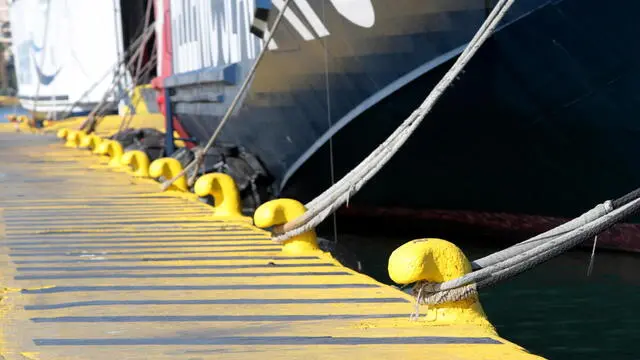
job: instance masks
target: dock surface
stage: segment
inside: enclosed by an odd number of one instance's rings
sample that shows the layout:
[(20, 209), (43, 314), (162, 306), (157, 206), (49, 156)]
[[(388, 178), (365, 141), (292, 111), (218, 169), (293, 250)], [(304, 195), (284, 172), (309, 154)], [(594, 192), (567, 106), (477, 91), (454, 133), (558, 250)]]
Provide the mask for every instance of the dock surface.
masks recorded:
[(159, 193), (159, 185), (151, 180), (133, 178), (125, 172), (112, 170), (86, 151), (65, 148), (54, 137), (0, 133), (0, 249), (2, 286), (0, 355), (5, 359), (237, 359), (258, 358), (353, 359), (357, 358), (438, 359), (537, 359), (512, 343), (474, 326), (431, 326), (423, 321), (408, 321), (414, 306), (411, 296), (342, 266), (329, 256), (281, 256), (280, 247), (271, 241), (267, 233), (246, 223), (215, 220), (210, 207), (188, 196)]

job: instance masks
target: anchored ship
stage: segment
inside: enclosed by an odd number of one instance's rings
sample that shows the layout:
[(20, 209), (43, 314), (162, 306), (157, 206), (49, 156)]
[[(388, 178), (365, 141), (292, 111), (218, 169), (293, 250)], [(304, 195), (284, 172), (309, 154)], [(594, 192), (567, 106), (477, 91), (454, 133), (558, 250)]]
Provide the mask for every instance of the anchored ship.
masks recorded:
[[(588, 209), (591, 205), (633, 189), (639, 177), (630, 157), (635, 151), (633, 109), (638, 91), (635, 86), (637, 48), (632, 46), (635, 22), (631, 17), (640, 5), (621, 1), (615, 9), (603, 11), (594, 1), (516, 1), (499, 27), (400, 152), (340, 213), (358, 219), (383, 216), (386, 222), (461, 224), (510, 232), (520, 229), (528, 235), (544, 230)], [(274, 197), (292, 197), (304, 201), (312, 199), (360, 162), (414, 110), (466, 45), (492, 9), (493, 1), (461, 0), (400, 1), (350, 0), (293, 0), (286, 12), (241, 104), (225, 126), (205, 171), (224, 171), (233, 176), (239, 186), (248, 209)], [(214, 131), (261, 51), (266, 28), (252, 34), (252, 25), (265, 21), (270, 26), (286, 1), (222, 0), (216, 1), (156, 0), (154, 15), (158, 61), (156, 87), (164, 92), (158, 99), (162, 110), (171, 116), (167, 134), (176, 130), (187, 146), (173, 156), (190, 160), (189, 149), (202, 147)], [(22, 105), (31, 111), (58, 112), (73, 106), (74, 112), (87, 111), (99, 102), (117, 76), (109, 67), (120, 62), (138, 34), (148, 1), (78, 3), (77, 13), (69, 1), (17, 0), (12, 5), (13, 41)], [(70, 30), (86, 28), (86, 12), (98, 11), (115, 15), (98, 17), (103, 24), (92, 21), (91, 33), (102, 34), (101, 47)], [(83, 64), (105, 68), (107, 76), (100, 82), (98, 68), (85, 77), (74, 64), (81, 45)], [(628, 249), (638, 249), (626, 231), (617, 238)], [(120, 97), (114, 91), (109, 98), (113, 112)], [(63, 42), (70, 33), (87, 41)], [(606, 33), (591, 24), (610, 24)], [(58, 28), (61, 19), (72, 19)], [(47, 22), (56, 33), (46, 31)]]
[[(101, 102), (105, 93), (109, 94), (105, 106), (106, 110), (114, 112), (121, 97), (109, 90), (116, 81), (121, 92), (125, 91), (135, 75), (121, 64), (131, 55), (125, 51), (139, 34), (147, 0), (124, 0), (120, 1), (104, 0), (95, 1), (75, 0), (14, 0), (9, 7), (12, 32), (12, 50), (14, 54), (19, 98), (24, 109), (35, 112), (40, 116), (87, 113)], [(119, 76), (118, 72), (124, 72), (127, 76)]]
[[(634, 108), (638, 103), (638, 48), (632, 38), (639, 26), (632, 17), (640, 8), (635, 2), (616, 1), (616, 5), (603, 10), (599, 2), (570, 0), (558, 1), (533, 0), (516, 2), (496, 32), (436, 106), (423, 125), (385, 169), (354, 197), (343, 214), (428, 219), (512, 229), (520, 227), (532, 233), (580, 213), (592, 205), (634, 188), (640, 177), (630, 155), (638, 151)], [(269, 183), (270, 194), (310, 200), (358, 163), (413, 111), (460, 53), (491, 10), (492, 2), (483, 0), (321, 1), (295, 0), (287, 11), (240, 107), (222, 130), (220, 142), (241, 147), (258, 158), (272, 179)], [(170, 91), (172, 109), (182, 137), (206, 143), (230, 103), (260, 49), (261, 40), (248, 31), (255, 15), (268, 9), (270, 22), (285, 4), (280, 0), (263, 5), (248, 1), (191, 2), (174, 0), (160, 1), (172, 22), (163, 25), (165, 40), (171, 50), (165, 53), (164, 87)], [(608, 25), (603, 32), (595, 23)]]

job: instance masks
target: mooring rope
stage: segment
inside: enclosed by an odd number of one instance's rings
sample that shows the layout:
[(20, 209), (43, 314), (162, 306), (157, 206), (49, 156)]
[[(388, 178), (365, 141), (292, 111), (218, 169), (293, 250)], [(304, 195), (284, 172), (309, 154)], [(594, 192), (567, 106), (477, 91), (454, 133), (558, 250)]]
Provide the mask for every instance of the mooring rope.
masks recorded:
[[(512, 253), (510, 257), (503, 259), (456, 279), (440, 283), (421, 283), (416, 286), (420, 287), (421, 304), (436, 304), (447, 301), (457, 301), (465, 298), (465, 287), (474, 286), (478, 289), (486, 287), (517, 275), (569, 250), (584, 241), (593, 238), (604, 231), (640, 209), (640, 196), (603, 215), (568, 231), (562, 232), (549, 238), (545, 242), (539, 243), (534, 247), (517, 253)], [(508, 249), (518, 249), (519, 243)]]
[(417, 305), (434, 305), (449, 302), (453, 302), (467, 299), (474, 296), (478, 297), (477, 285), (473, 283), (446, 291), (438, 291), (436, 286), (440, 283), (436, 283), (425, 281), (419, 281), (414, 286), (412, 290), (417, 302)]
[(106, 79), (108, 75), (114, 73), (121, 66), (121, 62), (118, 61), (112, 65), (102, 76), (86, 89), (78, 99), (73, 103), (66, 108), (62, 113), (61, 118), (66, 118), (72, 113), (74, 108), (83, 100), (101, 83)]
[(129, 45), (128, 51), (135, 49), (135, 50), (128, 62), (126, 59), (126, 54), (118, 64), (113, 80), (110, 86), (103, 96), (100, 102), (95, 106), (87, 117), (87, 121), (81, 125), (81, 129), (85, 129), (89, 133), (93, 132), (98, 121), (98, 114), (106, 108), (108, 98), (113, 94), (120, 81), (126, 77), (128, 68), (133, 65), (138, 58), (143, 55), (144, 46), (155, 30), (154, 23), (151, 23), (147, 28), (143, 30), (136, 40)]
[[(259, 65), (267, 51), (269, 45), (272, 40), (279, 25), (292, 0), (286, 0), (282, 6), (271, 28), (266, 35), (263, 45), (259, 54), (244, 80), (239, 90), (210, 138), (204, 147), (200, 151), (196, 152), (194, 160), (185, 167), (181, 172), (171, 179), (162, 183), (162, 191), (167, 189), (178, 179), (186, 174), (191, 173), (192, 169), (197, 170), (203, 164), (205, 155), (213, 145), (220, 133), (222, 129), (229, 119), (246, 91)], [(188, 185), (192, 186), (199, 171), (194, 171), (188, 180)], [(170, 99), (165, 100), (170, 102)]]
[[(136, 114), (134, 110), (140, 103), (144, 101), (142, 94), (141, 93), (134, 103), (131, 104), (131, 108), (129, 112), (123, 116), (119, 125), (117, 133), (123, 131), (129, 127), (133, 119)], [(139, 71), (139, 76), (137, 75), (132, 84), (126, 91), (130, 92), (134, 91), (139, 78), (146, 76), (153, 68), (157, 63), (157, 54), (155, 52), (149, 60)]]
[[(150, 37), (146, 38), (140, 43), (140, 50), (136, 65), (133, 79), (130, 88), (125, 91), (133, 92), (138, 83), (156, 64), (157, 53), (155, 50), (155, 42), (152, 47), (152, 56), (144, 66), (142, 64), (144, 57), (144, 50), (146, 50), (147, 42)], [(129, 126), (135, 115), (135, 109), (139, 104), (142, 99), (141, 95), (137, 100), (135, 104), (131, 103), (129, 107), (129, 113), (123, 115), (119, 125), (117, 133), (119, 133), (124, 130)], [(144, 23), (144, 31), (150, 30), (151, 24), (151, 15), (153, 7), (153, 2), (149, 1), (147, 5)], [(155, 26), (151, 27), (156, 31), (155, 30)]]
[(591, 276), (594, 264), (595, 258), (595, 253), (597, 245), (598, 239), (598, 235), (595, 235), (592, 248), (589, 264), (587, 270), (587, 275), (588, 277)]
[(560, 225), (534, 237), (505, 249), (489, 255), (477, 260), (472, 263), (473, 268), (477, 269), (486, 267), (502, 261), (522, 252), (536, 247), (536, 246), (558, 236), (579, 228), (599, 218), (613, 210), (613, 202), (607, 201), (602, 204), (600, 204), (580, 216)]
[(281, 243), (294, 236), (299, 235), (316, 227), (327, 217), (345, 203), (383, 167), (405, 143), (449, 86), (457, 77), (482, 45), (491, 35), (515, 0), (500, 0), (454, 64), (428, 95), (420, 106), (380, 145), (365, 159), (340, 180), (306, 205), (307, 211), (296, 219), (281, 226), (274, 228), (274, 241)]
[(500, 262), (522, 252), (536, 247), (540, 244), (579, 228), (598, 219), (616, 209), (640, 198), (640, 187), (614, 200), (609, 200), (594, 207), (580, 216), (549, 230), (532, 238), (514, 245), (510, 247), (479, 259), (471, 263), (474, 270), (487, 267)]
[[(144, 56), (144, 51), (146, 48), (147, 42), (151, 37), (150, 35), (149, 39), (145, 39), (141, 44), (141, 51), (140, 56), (138, 56), (136, 67), (135, 76), (139, 78), (140, 77), (139, 72), (141, 71), (142, 63)], [(148, 1), (145, 16), (144, 26), (145, 32), (151, 24), (151, 15), (153, 7), (153, 1)], [(153, 26), (154, 31), (155, 33), (155, 26)], [(136, 83), (137, 81), (132, 82)]]

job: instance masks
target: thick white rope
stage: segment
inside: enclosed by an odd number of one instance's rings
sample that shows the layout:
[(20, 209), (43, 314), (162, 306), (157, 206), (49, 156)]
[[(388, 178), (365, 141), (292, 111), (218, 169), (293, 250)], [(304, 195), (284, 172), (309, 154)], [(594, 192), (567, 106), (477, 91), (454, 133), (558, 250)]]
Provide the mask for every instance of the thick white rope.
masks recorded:
[(483, 268), (502, 261), (522, 252), (533, 248), (558, 236), (579, 228), (607, 214), (613, 210), (613, 206), (611, 201), (607, 201), (602, 204), (600, 204), (580, 216), (558, 226), (532, 238), (514, 245), (505, 249), (476, 260), (472, 263), (473, 269)]
[[(142, 62), (144, 58), (144, 50), (146, 50), (148, 38), (146, 38), (141, 42), (137, 62), (134, 73), (135, 75), (131, 83), (130, 88), (125, 90), (128, 93), (133, 92), (139, 81), (144, 76), (146, 76), (147, 70), (151, 71), (155, 63), (157, 55), (155, 51), (155, 43), (153, 44), (152, 51), (152, 57), (143, 67)], [(128, 127), (135, 115), (135, 109), (142, 99), (141, 95), (137, 100), (135, 104), (130, 104), (129, 113), (122, 116), (117, 133), (119, 133)], [(149, 1), (147, 5), (144, 24), (144, 31), (147, 31), (151, 26), (151, 15), (153, 7), (153, 2)], [(155, 32), (155, 26), (153, 26), (154, 30)]]
[(113, 94), (120, 81), (126, 77), (127, 71), (126, 69), (133, 65), (139, 57), (143, 57), (144, 44), (146, 44), (153, 34), (155, 30), (155, 23), (151, 22), (134, 42), (130, 44), (129, 49), (135, 49), (135, 50), (128, 62), (124, 63), (125, 62), (124, 58), (118, 63), (114, 77), (110, 86), (103, 96), (101, 100), (92, 110), (87, 117), (87, 121), (81, 125), (81, 129), (87, 129), (88, 132), (92, 132), (98, 121), (98, 115), (107, 105), (109, 97)]
[(273, 240), (281, 243), (292, 237), (303, 233), (316, 227), (333, 212), (345, 203), (393, 157), (420, 124), (444, 92), (456, 78), (482, 45), (491, 35), (515, 0), (501, 0), (494, 8), (473, 38), (460, 56), (419, 107), (380, 145), (356, 167), (331, 187), (306, 205), (307, 210), (304, 214), (290, 222), (274, 229), (275, 233)]
[[(640, 197), (632, 201), (572, 230), (559, 234), (533, 248), (525, 250), (508, 258), (453, 280), (442, 283), (432, 284), (421, 289), (421, 297), (435, 301), (441, 297), (445, 299), (461, 299), (456, 296), (462, 293), (459, 289), (474, 284), (479, 289), (493, 284), (499, 281), (510, 278), (550, 259), (593, 237), (632, 214), (640, 209)], [(434, 296), (438, 293), (442, 295)], [(450, 291), (454, 292), (447, 295)]]

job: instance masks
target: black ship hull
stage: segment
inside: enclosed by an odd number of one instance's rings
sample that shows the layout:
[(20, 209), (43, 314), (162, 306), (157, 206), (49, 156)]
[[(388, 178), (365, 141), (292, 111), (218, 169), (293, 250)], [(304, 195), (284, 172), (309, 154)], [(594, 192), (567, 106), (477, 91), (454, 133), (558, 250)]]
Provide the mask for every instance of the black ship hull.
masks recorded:
[[(620, 0), (606, 6), (596, 1), (565, 0), (561, 1), (524, 1), (470, 63), (463, 75), (456, 81), (405, 146), (380, 173), (353, 198), (345, 214), (390, 214), (380, 209), (400, 209), (398, 212), (476, 214), (504, 214), (523, 227), (532, 230), (579, 214), (602, 201), (618, 196), (640, 185), (640, 167), (634, 165), (640, 144), (637, 140), (640, 106), (640, 45), (635, 45), (640, 26), (633, 17), (640, 9), (640, 4)], [(438, 33), (450, 41), (437, 56), (424, 54), (417, 46), (434, 47), (428, 32), (398, 35), (392, 48), (404, 48), (408, 51), (367, 57), (374, 50), (348, 57), (332, 56), (329, 64), (335, 70), (324, 73), (304, 60), (303, 54), (327, 55), (313, 46), (330, 51), (340, 47), (340, 42), (352, 45), (351, 52), (368, 39), (330, 36), (322, 44), (304, 43), (287, 57), (283, 51), (268, 54), (240, 111), (223, 132), (223, 140), (243, 146), (258, 155), (275, 179), (273, 186), (277, 195), (309, 201), (357, 164), (404, 120), (419, 104), (452, 63), (454, 57), (490, 9), (471, 6), (462, 11), (450, 12), (448, 19), (465, 18), (466, 26)], [(385, 71), (408, 74), (428, 62), (432, 67), (385, 95), (345, 123), (343, 117), (362, 104), (356, 100), (365, 97), (367, 82)], [(220, 118), (184, 107), (179, 117), (189, 133), (205, 140)], [(394, 64), (397, 55), (413, 59)]]

